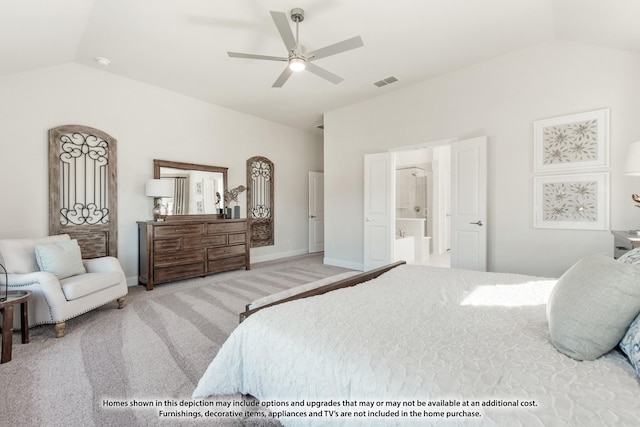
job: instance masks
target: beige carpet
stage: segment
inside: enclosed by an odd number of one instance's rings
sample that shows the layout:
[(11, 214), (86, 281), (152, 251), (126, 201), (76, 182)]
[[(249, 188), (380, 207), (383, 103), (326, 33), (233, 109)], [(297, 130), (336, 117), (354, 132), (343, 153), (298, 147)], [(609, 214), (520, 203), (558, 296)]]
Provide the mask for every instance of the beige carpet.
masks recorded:
[[(249, 426), (278, 426), (278, 422), (270, 419), (242, 418), (218, 418), (199, 423), (187, 418), (160, 418), (157, 402), (189, 400), (197, 382), (220, 347), (238, 323), (238, 315), (250, 301), (295, 286), (341, 273), (347, 270), (322, 264), (322, 254), (317, 254), (273, 262), (254, 264), (250, 271), (240, 270), (191, 280), (158, 285), (149, 293), (141, 286), (131, 287), (126, 307), (119, 311), (113, 303), (67, 322), (67, 336), (55, 340), (52, 325), (38, 326), (30, 330), (30, 344), (20, 344), (20, 332), (13, 334), (13, 361), (0, 365), (0, 424), (15, 426), (137, 426), (170, 425)], [(133, 400), (154, 403), (153, 407), (132, 407)]]

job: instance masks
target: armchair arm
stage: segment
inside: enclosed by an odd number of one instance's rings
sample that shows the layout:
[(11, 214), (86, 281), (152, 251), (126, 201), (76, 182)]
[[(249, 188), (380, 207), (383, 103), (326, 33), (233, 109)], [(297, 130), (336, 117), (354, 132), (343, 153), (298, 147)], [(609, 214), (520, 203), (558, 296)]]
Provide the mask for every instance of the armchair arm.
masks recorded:
[[(50, 307), (65, 303), (66, 299), (63, 292), (58, 278), (52, 273), (39, 271), (41, 272), (35, 272), (22, 274), (12, 273), (8, 275), (9, 285), (9, 290), (30, 290), (35, 293), (42, 294)], [(1, 275), (0, 281), (4, 286), (4, 275)]]
[(120, 272), (124, 275), (122, 268), (117, 258), (108, 256), (106, 257), (97, 258), (89, 259), (83, 259), (83, 263), (88, 273), (111, 272), (115, 271)]
[[(8, 273), (9, 288), (26, 286), (37, 283), (52, 282), (56, 282), (59, 287), (59, 282), (57, 278), (54, 274), (48, 272), (39, 271), (35, 272), (22, 274), (12, 273)], [(4, 285), (5, 281), (4, 275), (0, 275), (0, 284)]]

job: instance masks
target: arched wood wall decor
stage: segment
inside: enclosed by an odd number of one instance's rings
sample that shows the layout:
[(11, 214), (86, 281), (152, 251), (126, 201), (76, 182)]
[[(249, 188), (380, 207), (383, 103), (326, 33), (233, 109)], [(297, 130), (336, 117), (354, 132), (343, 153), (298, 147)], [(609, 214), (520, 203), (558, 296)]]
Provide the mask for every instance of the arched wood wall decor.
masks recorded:
[(269, 246), (274, 244), (274, 163), (265, 157), (257, 156), (247, 160), (247, 215), (250, 238), (250, 246), (254, 247)]
[(95, 258), (105, 256), (117, 256), (117, 183), (116, 140), (106, 133), (90, 127), (78, 125), (64, 125), (49, 130), (49, 235), (69, 234), (72, 239), (77, 239), (81, 249), (83, 258)]

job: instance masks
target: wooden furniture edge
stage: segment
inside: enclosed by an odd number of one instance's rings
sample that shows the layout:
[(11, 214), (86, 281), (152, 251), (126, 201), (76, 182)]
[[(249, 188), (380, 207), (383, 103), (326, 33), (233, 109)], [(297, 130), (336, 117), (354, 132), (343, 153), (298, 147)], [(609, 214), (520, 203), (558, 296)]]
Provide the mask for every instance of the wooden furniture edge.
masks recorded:
[(270, 303), (250, 310), (249, 309), (239, 314), (239, 321), (240, 323), (251, 315), (265, 308), (300, 299), (324, 294), (338, 289), (355, 286), (356, 285), (373, 279), (400, 265), (406, 264), (406, 261), (398, 261), (391, 264), (387, 265), (353, 276), (340, 280), (334, 283), (329, 284), (288, 297)]

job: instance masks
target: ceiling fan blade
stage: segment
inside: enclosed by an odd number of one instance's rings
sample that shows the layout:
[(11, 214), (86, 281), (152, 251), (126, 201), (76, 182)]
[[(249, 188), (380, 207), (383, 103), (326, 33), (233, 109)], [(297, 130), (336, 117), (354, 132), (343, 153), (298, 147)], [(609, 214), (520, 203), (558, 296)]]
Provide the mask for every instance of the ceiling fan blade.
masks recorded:
[(324, 47), (308, 53), (306, 55), (310, 60), (314, 60), (341, 53), (346, 51), (364, 46), (364, 44), (360, 36), (357, 36), (352, 38)]
[(284, 12), (270, 11), (270, 13), (276, 26), (285, 45), (289, 53), (297, 51), (297, 44), (293, 33), (289, 24), (287, 15)]
[(344, 80), (343, 78), (335, 74), (328, 71), (327, 70), (309, 62), (307, 62), (306, 66), (306, 70), (335, 84), (337, 84)]
[(285, 69), (271, 87), (275, 88), (279, 88), (283, 86), (284, 84), (293, 73), (293, 71), (287, 66)]
[(250, 54), (234, 52), (227, 52), (229, 57), (239, 58), (254, 59), (263, 60), (286, 61), (288, 60), (288, 58), (263, 55)]

